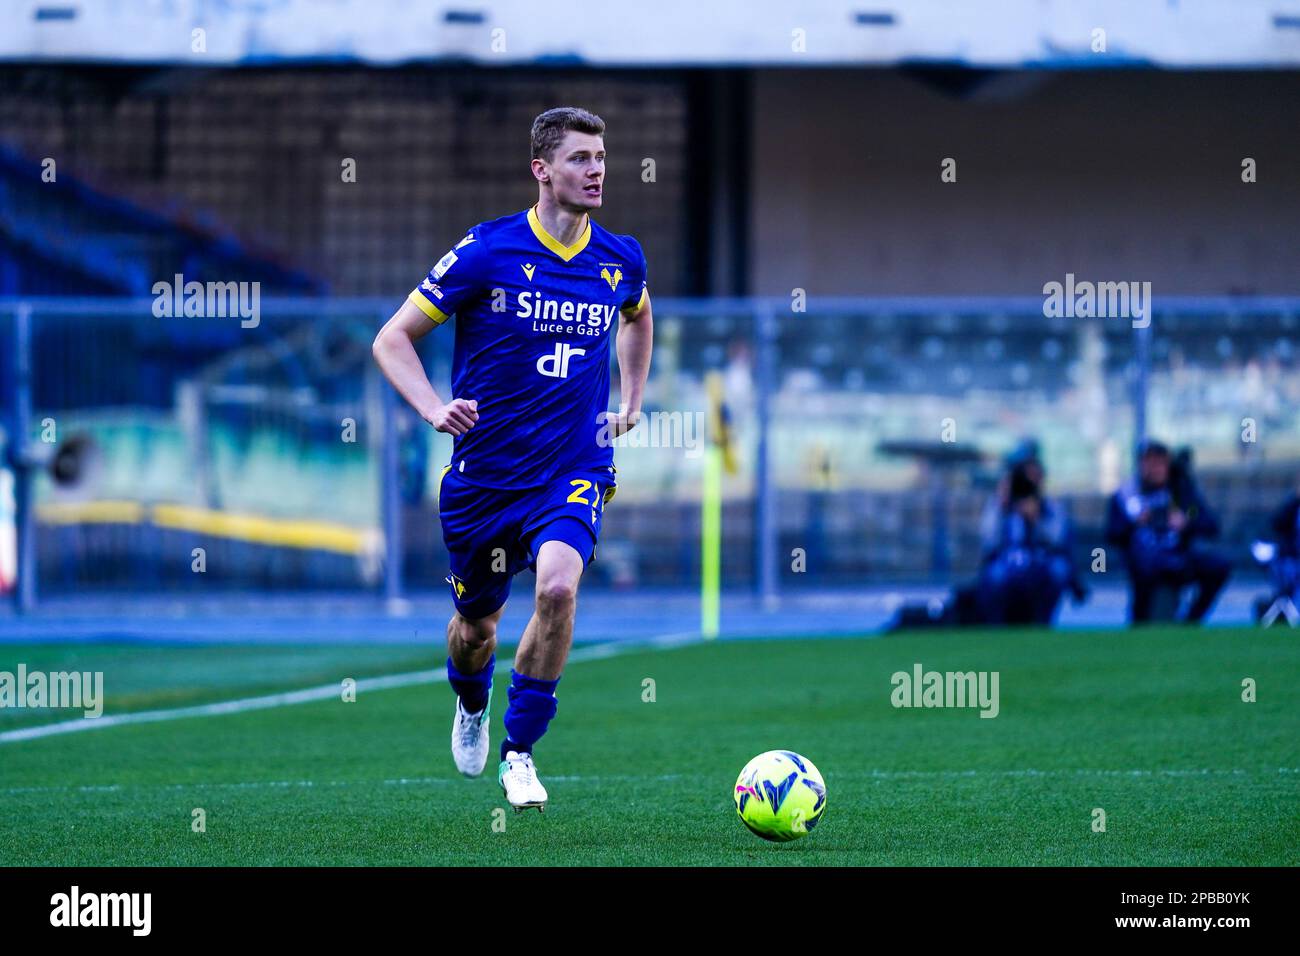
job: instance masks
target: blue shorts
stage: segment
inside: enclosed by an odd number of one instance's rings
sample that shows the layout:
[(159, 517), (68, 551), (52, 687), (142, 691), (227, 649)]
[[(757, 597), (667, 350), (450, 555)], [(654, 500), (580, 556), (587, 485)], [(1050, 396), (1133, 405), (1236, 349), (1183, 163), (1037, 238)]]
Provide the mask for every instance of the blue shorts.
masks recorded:
[(439, 508), (444, 540), (450, 556), (450, 573), (447, 577), (458, 612), (471, 621), (485, 617), (506, 604), (513, 577), (526, 568), (534, 570), (537, 554), (544, 541), (557, 540), (567, 543), (581, 555), (585, 564), (592, 562), (605, 506), (616, 491), (614, 467), (580, 470), (540, 486), (516, 490), (487, 488), (469, 482), (448, 465), (439, 484)]

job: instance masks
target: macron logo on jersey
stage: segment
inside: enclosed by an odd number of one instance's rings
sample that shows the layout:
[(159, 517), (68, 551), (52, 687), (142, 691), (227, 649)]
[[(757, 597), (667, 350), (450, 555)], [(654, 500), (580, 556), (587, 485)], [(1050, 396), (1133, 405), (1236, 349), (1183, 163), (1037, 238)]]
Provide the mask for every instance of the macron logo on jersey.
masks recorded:
[(567, 378), (569, 370), (569, 362), (573, 356), (586, 354), (586, 350), (574, 347), (566, 343), (558, 343), (552, 353), (545, 354), (538, 359), (536, 365), (538, 372), (547, 377)]

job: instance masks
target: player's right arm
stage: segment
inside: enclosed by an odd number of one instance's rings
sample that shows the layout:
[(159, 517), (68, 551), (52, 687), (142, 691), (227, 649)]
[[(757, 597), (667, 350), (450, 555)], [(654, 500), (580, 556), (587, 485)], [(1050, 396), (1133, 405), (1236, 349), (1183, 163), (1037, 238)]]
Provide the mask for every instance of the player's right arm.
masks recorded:
[(445, 404), (436, 392), (425, 373), (414, 343), (437, 326), (421, 308), (408, 298), (378, 333), (372, 346), (372, 354), (387, 379), (421, 417), (439, 431), (458, 436), (468, 431), (478, 419), (477, 401), (456, 398)]
[(475, 228), (441, 258), (378, 334), (372, 347), (375, 360), (391, 384), (421, 416), (438, 430), (456, 436), (465, 434), (478, 419), (477, 401), (458, 398), (444, 404), (429, 381), (413, 344), (483, 292), (484, 247)]

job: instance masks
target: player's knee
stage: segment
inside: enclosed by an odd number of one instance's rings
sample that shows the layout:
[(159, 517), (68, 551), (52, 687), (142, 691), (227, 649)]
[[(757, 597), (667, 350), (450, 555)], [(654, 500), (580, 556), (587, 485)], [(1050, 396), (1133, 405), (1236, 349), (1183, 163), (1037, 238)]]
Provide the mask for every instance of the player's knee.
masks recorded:
[(573, 613), (576, 606), (577, 583), (560, 578), (538, 582), (536, 598), (538, 613), (548, 617), (562, 617)]
[(493, 616), (475, 620), (467, 619), (458, 612), (451, 619), (449, 627), (455, 634), (460, 643), (472, 649), (477, 650), (495, 641), (497, 626), (497, 618)]

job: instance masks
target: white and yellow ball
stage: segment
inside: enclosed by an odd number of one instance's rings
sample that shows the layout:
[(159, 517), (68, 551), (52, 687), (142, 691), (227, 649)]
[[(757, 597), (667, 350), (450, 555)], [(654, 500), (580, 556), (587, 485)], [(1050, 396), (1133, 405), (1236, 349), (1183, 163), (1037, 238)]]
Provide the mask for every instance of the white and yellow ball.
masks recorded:
[(820, 821), (826, 806), (826, 788), (822, 776), (812, 762), (795, 752), (784, 750), (772, 750), (754, 757), (742, 770), (735, 785), (734, 796), (737, 812), (744, 824), (760, 838), (777, 842), (785, 842), (806, 836)]

